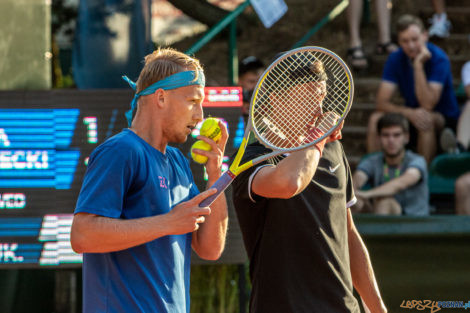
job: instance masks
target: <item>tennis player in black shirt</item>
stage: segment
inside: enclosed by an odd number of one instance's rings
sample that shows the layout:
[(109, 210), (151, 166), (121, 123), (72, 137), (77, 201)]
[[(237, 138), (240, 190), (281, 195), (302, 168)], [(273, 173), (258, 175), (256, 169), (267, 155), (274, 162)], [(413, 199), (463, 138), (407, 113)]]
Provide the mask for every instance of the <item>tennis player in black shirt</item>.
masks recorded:
[[(351, 173), (342, 145), (338, 140), (341, 136), (341, 126), (326, 139), (309, 148), (262, 163), (240, 174), (233, 184), (233, 199), (243, 235), (246, 250), (250, 260), (250, 274), (252, 285), (250, 313), (323, 313), (360, 312), (359, 304), (353, 293), (353, 286), (357, 291), (365, 304), (372, 313), (382, 313), (387, 311), (380, 294), (366, 248), (355, 226), (349, 209), (356, 201), (353, 189)], [(247, 147), (243, 160), (251, 160), (270, 151), (259, 143), (253, 143)]]

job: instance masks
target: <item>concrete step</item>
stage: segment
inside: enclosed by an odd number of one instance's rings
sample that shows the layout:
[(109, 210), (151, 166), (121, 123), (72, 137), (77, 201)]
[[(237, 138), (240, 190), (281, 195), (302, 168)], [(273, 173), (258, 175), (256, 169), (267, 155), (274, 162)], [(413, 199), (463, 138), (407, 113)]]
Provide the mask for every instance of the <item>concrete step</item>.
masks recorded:
[[(454, 4), (450, 1), (447, 2), (446, 12), (450, 21), (452, 25), (451, 32), (466, 33), (470, 33), (470, 23), (468, 23), (468, 18), (470, 15), (470, 6), (469, 1), (465, 1), (465, 4), (460, 5)], [(428, 19), (434, 14), (434, 10), (430, 4), (429, 6), (422, 8), (418, 15), (424, 20), (426, 26), (430, 26)]]
[(343, 129), (342, 132), (343, 137), (342, 141), (347, 157), (361, 157), (366, 153), (366, 140), (367, 126), (351, 126), (348, 124), (346, 124)]
[(454, 33), (456, 34), (451, 34), (448, 38), (442, 39), (434, 37), (429, 40), (444, 50), (449, 55), (464, 55), (468, 56), (469, 61), (470, 59), (470, 33)]
[(375, 78), (367, 77), (360, 77), (362, 76), (357, 77), (356, 74), (353, 74), (354, 80), (354, 103), (359, 102), (375, 102), (375, 97), (381, 80), (380, 76), (374, 77)]
[(358, 103), (353, 103), (352, 107), (346, 119), (346, 121), (347, 125), (352, 126), (364, 126), (368, 124), (368, 121), (370, 116), (374, 111), (376, 106), (375, 103), (371, 103), (357, 102)]

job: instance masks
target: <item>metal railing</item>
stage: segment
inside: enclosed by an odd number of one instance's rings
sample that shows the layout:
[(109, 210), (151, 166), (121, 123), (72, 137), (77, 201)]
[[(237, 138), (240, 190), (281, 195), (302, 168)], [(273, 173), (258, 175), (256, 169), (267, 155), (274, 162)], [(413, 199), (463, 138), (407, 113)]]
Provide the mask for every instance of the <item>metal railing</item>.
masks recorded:
[(346, 9), (349, 4), (349, 0), (342, 0), (338, 5), (334, 7), (331, 11), (316, 24), (297, 42), (292, 46), (292, 49), (297, 48), (304, 45), (306, 41), (316, 33), (326, 24), (334, 19), (341, 13)]
[[(228, 80), (230, 85), (236, 85), (238, 80), (238, 58), (236, 32), (236, 20), (239, 15), (243, 13), (244, 9), (250, 5), (250, 0), (246, 0), (205, 33), (202, 37), (186, 51), (186, 54), (193, 54), (200, 50), (203, 46), (209, 42), (224, 29), (228, 26), (229, 28), (229, 34), (228, 43), (229, 47), (228, 62), (228, 71), (229, 75)], [(324, 17), (317, 23), (297, 42), (291, 48), (296, 48), (303, 45), (326, 24), (334, 19), (346, 9), (349, 4), (349, 0), (342, 0)]]
[(236, 19), (244, 10), (251, 2), (248, 0), (236, 7), (232, 12), (228, 14), (220, 21), (204, 34), (204, 36), (200, 39), (191, 47), (186, 51), (186, 54), (193, 54), (199, 50), (215, 36), (219, 33), (226, 27), (229, 25), (229, 53), (228, 57), (229, 69), (229, 83), (234, 86), (237, 82), (238, 76), (238, 57), (237, 50), (236, 27)]

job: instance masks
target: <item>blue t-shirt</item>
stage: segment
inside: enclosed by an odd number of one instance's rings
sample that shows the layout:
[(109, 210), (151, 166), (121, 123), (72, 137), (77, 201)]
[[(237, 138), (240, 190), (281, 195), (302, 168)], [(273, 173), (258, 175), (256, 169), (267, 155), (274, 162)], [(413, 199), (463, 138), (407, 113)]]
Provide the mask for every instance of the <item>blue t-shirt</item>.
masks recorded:
[[(456, 120), (459, 116), (460, 112), (456, 98), (453, 89), (452, 76), (450, 62), (445, 52), (438, 47), (428, 42), (427, 47), (432, 56), (424, 65), (424, 69), (426, 76), (428, 82), (434, 82), (443, 85), (442, 94), (434, 110), (449, 118)], [(406, 102), (406, 106), (413, 108), (418, 108), (419, 104), (415, 92), (414, 74), (413, 69), (412, 62), (400, 47), (396, 52), (391, 53), (385, 65), (382, 78), (387, 81), (397, 84), (402, 95)]]
[[(155, 149), (130, 130), (126, 129), (95, 149), (90, 157), (88, 167), (74, 213), (85, 212), (118, 219), (132, 219), (168, 213), (177, 204), (190, 199), (199, 193), (190, 170), (188, 162), (179, 150), (168, 146), (165, 155)], [(147, 243), (124, 250), (108, 253), (85, 253), (83, 268), (83, 312), (92, 312), (163, 312), (174, 313), (189, 312), (189, 288), (191, 241), (192, 237), (191, 233), (183, 235), (171, 235), (162, 237)]]

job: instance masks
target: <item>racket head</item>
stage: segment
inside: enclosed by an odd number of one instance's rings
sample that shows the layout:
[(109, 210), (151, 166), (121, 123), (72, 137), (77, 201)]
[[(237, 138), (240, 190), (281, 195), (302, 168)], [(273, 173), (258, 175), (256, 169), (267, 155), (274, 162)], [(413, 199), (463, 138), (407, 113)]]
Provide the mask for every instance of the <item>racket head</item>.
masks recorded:
[(299, 48), (286, 52), (275, 60), (263, 73), (256, 86), (251, 99), (249, 118), (249, 127), (261, 143), (270, 149), (285, 152), (306, 148), (328, 137), (344, 120), (352, 104), (354, 92), (354, 85), (351, 73), (345, 62), (333, 52), (321, 47), (308, 46)]

